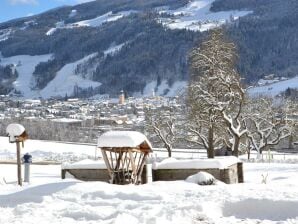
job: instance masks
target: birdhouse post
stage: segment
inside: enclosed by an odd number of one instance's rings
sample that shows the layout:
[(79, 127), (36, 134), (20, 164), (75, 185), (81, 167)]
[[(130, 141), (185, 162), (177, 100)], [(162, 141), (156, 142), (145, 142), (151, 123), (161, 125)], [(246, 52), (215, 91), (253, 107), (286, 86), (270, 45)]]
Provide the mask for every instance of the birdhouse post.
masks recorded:
[(11, 124), (7, 126), (6, 131), (7, 134), (9, 138), (9, 142), (12, 143), (16, 143), (16, 147), (17, 163), (17, 169), (18, 185), (22, 186), (21, 169), (21, 151), (20, 153), (21, 147), (21, 142), (23, 147), (24, 146), (24, 142), (28, 137), (27, 133), (26, 133), (25, 129), (22, 125), (18, 124)]

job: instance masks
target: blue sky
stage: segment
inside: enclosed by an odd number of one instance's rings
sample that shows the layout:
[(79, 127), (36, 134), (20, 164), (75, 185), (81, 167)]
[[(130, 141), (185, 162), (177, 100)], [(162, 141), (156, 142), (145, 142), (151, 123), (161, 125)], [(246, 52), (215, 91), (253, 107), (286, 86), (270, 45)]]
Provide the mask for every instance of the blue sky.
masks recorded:
[(64, 5), (72, 5), (84, 2), (91, 1), (89, 0), (0, 0), (0, 22), (8, 21), (8, 20), (12, 19), (26, 16), (40, 13), (50, 9)]

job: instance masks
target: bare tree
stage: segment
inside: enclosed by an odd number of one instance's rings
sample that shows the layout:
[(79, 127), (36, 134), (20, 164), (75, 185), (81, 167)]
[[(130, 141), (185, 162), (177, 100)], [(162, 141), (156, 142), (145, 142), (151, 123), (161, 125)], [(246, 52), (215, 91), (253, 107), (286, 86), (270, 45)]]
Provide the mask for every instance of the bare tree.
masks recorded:
[(199, 116), (192, 115), (202, 113), (205, 115), (202, 120), (196, 120), (200, 125), (207, 128), (208, 150), (208, 155), (212, 156), (212, 151), (214, 151), (214, 146), (222, 139), (226, 139), (225, 133), (219, 138), (214, 130), (218, 129), (217, 125), (226, 130), (230, 139), (225, 141), (227, 145), (232, 149), (234, 155), (238, 156), (239, 147), (241, 140), (246, 134), (245, 124), (242, 119), (242, 112), (245, 99), (245, 92), (241, 85), (240, 77), (236, 70), (236, 61), (237, 57), (235, 45), (231, 42), (227, 41), (221, 29), (216, 29), (211, 31), (209, 38), (198, 47), (193, 50), (191, 54), (191, 70), (192, 78), (189, 87), (189, 104), (192, 109), (191, 118), (197, 119)]
[(287, 100), (283, 100), (284, 104), (280, 107), (284, 109), (281, 112), (281, 117), (284, 122), (287, 126), (290, 132), (290, 133), (288, 144), (288, 148), (293, 150), (294, 146), (293, 144), (297, 137), (296, 138), (298, 131), (298, 101), (294, 99), (289, 99)]
[(163, 110), (155, 109), (156, 110), (151, 109), (147, 109), (145, 110), (146, 118), (146, 131), (154, 137), (157, 137), (162, 144), (163, 144), (166, 149), (168, 153), (168, 156), (171, 157), (172, 155), (172, 151), (173, 145), (177, 139), (177, 130), (176, 128), (177, 118), (174, 110), (170, 108), (164, 108)]
[(247, 135), (253, 147), (257, 152), (259, 157), (263, 151), (269, 149), (270, 146), (274, 146), (280, 143), (281, 140), (286, 138), (290, 136), (291, 132), (288, 126), (281, 117), (277, 117), (276, 112), (273, 107), (272, 99), (260, 98), (262, 99), (252, 99), (248, 105), (246, 113), (247, 113), (247, 118), (246, 116), (245, 122), (248, 128)]

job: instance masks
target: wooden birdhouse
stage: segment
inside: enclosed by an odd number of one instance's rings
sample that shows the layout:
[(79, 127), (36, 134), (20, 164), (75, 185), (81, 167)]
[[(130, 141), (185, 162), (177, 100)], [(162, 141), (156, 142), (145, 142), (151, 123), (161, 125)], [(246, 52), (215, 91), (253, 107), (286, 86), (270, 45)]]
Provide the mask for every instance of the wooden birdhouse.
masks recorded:
[(22, 125), (18, 124), (9, 124), (6, 129), (7, 136), (9, 137), (9, 142), (12, 143), (16, 143), (17, 155), (17, 169), (18, 179), (18, 183), (21, 187), (22, 183), (21, 174), (21, 160), (20, 155), (21, 157), (20, 148), (21, 148), (20, 146), (21, 142), (23, 147), (24, 147), (24, 141), (28, 139), (28, 135), (25, 130), (25, 129)]
[(152, 147), (146, 136), (141, 133), (133, 131), (109, 131), (100, 136), (98, 140), (98, 148), (100, 148), (110, 176), (110, 182), (114, 184), (141, 184), (141, 177), (145, 163), (146, 163), (146, 158), (151, 151), (152, 153)]
[(25, 130), (25, 129), (22, 125), (18, 124), (11, 124), (7, 126), (6, 131), (7, 134), (9, 138), (9, 141), (10, 143), (23, 142), (28, 139), (28, 135)]

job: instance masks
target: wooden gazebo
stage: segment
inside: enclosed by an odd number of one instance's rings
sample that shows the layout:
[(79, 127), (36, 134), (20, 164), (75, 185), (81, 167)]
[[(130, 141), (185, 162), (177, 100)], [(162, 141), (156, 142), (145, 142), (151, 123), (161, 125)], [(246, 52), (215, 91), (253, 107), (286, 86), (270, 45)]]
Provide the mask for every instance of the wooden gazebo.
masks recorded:
[(141, 177), (145, 163), (146, 163), (146, 158), (151, 151), (152, 153), (152, 147), (146, 136), (139, 132), (133, 131), (110, 131), (101, 135), (98, 140), (98, 148), (100, 148), (110, 176), (110, 182), (114, 184), (141, 184)]

